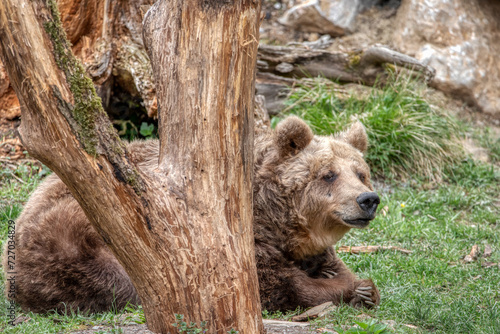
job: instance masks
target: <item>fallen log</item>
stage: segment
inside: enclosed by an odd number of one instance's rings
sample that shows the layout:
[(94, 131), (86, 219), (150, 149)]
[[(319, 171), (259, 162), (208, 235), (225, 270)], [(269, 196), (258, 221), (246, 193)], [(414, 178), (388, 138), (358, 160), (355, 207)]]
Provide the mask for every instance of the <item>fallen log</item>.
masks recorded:
[(379, 80), (383, 81), (388, 74), (387, 68), (400, 67), (417, 73), (428, 82), (435, 76), (435, 70), (413, 58), (380, 45), (375, 45), (363, 50), (356, 50), (348, 52), (333, 52), (325, 50), (285, 46), (277, 46), (260, 44), (258, 52), (258, 72), (271, 73), (281, 77), (292, 78), (315, 77), (319, 76), (345, 83), (355, 83), (372, 86)]

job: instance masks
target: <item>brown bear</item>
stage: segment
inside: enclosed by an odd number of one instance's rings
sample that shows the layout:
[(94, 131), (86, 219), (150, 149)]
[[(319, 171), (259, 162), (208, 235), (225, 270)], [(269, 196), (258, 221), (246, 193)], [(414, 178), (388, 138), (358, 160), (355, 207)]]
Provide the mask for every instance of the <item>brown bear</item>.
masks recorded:
[[(254, 229), (256, 257), (262, 307), (268, 310), (292, 310), (298, 307), (311, 307), (328, 301), (371, 307), (379, 303), (379, 292), (371, 280), (359, 280), (336, 255), (333, 246), (350, 228), (365, 228), (374, 217), (379, 200), (371, 185), (369, 168), (363, 159), (363, 153), (367, 147), (367, 137), (363, 126), (357, 122), (346, 132), (333, 136), (314, 136), (310, 128), (298, 117), (289, 117), (280, 123), (275, 130), (256, 136), (254, 166)], [(23, 309), (37, 312), (75, 310), (95, 312), (124, 307), (127, 303), (136, 304), (141, 302), (126, 273), (87, 219), (77, 202), (59, 178), (54, 173), (34, 192), (16, 223), (16, 259), (15, 300)], [(131, 162), (141, 170), (153, 169), (158, 160), (159, 142), (153, 140), (128, 143)], [(5, 254), (3, 264), (7, 268)], [(6, 292), (10, 289), (7, 281)]]

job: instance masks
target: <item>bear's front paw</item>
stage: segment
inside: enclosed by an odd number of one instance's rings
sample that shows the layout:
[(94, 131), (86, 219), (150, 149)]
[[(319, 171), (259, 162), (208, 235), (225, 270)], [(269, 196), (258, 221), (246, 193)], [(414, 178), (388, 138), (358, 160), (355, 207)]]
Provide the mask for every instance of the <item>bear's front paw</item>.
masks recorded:
[(365, 307), (370, 308), (374, 307), (379, 304), (380, 300), (380, 295), (378, 290), (370, 278), (369, 279), (356, 281), (354, 295), (350, 302), (351, 305), (355, 307), (360, 307), (364, 306)]

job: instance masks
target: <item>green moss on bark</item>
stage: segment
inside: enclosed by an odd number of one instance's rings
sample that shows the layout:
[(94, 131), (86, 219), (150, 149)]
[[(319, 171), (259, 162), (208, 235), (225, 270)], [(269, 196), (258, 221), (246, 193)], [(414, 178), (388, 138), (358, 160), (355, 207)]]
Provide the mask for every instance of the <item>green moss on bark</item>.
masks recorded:
[(74, 105), (69, 108), (72, 117), (71, 124), (86, 152), (90, 155), (95, 157), (100, 153), (105, 154), (115, 170), (115, 174), (124, 182), (132, 186), (137, 194), (141, 193), (142, 185), (141, 178), (136, 170), (128, 165), (123, 158), (125, 151), (124, 146), (112, 125), (107, 118), (100, 99), (96, 92), (93, 82), (86, 73), (82, 63), (72, 54), (71, 45), (66, 36), (55, 0), (46, 0), (47, 7), (53, 19), (44, 23), (44, 27), (53, 44), (55, 61), (65, 75), (74, 99)]
[(92, 80), (86, 75), (84, 67), (81, 63), (73, 54), (71, 50), (71, 46), (66, 36), (55, 0), (47, 0), (47, 6), (53, 18), (43, 25), (53, 43), (55, 60), (57, 64), (65, 74), (74, 98), (74, 105), (71, 111), (73, 117), (79, 128), (75, 129), (87, 153), (93, 156), (97, 156), (98, 139), (96, 135), (96, 126), (97, 115), (105, 113), (103, 109), (100, 97), (96, 93)]

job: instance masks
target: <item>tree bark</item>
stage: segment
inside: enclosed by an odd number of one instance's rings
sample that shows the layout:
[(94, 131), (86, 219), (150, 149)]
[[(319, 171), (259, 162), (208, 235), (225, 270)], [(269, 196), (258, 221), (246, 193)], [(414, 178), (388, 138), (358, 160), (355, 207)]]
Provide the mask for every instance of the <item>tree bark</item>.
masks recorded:
[[(104, 108), (116, 116), (112, 96), (116, 98), (125, 94), (133, 98), (140, 98), (145, 109), (150, 117), (156, 117), (157, 113), (156, 98), (150, 63), (142, 41), (142, 26), (143, 12), (153, 4), (155, 0), (127, 0), (123, 1), (103, 0), (56, 0), (58, 4), (62, 22), (75, 55), (82, 63), (95, 84), (97, 92), (103, 101)], [(0, 60), (0, 111), (20, 107), (17, 100), (11, 101), (10, 91), (2, 89), (4, 85), (9, 85), (9, 79), (2, 77), (2, 65)]]
[(141, 298), (149, 328), (157, 333), (174, 333), (175, 314), (183, 314), (187, 322), (208, 321), (207, 327), (210, 333), (225, 333), (232, 329), (245, 333), (263, 333), (253, 246), (252, 217), (253, 96), (260, 6), (258, 0), (220, 1), (183, 0), (157, 2), (147, 16), (145, 34), (154, 71), (160, 107), (160, 161), (154, 173), (137, 170), (128, 162), (127, 153), (106, 116), (92, 84), (81, 64), (76, 60), (65, 37), (54, 0), (0, 0), (0, 48), (4, 64), (22, 107), (21, 135), (28, 151), (57, 173), (71, 191), (92, 223), (129, 274)]

